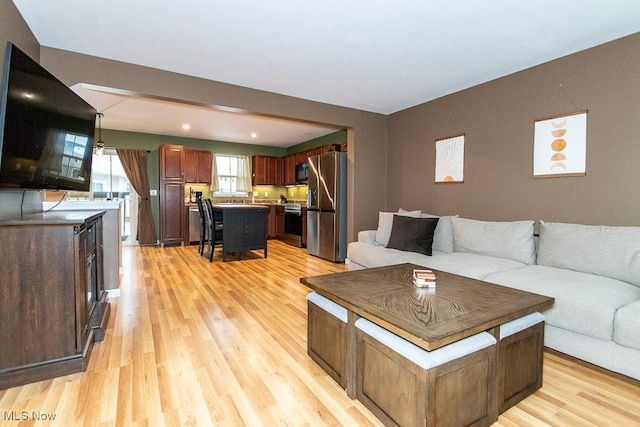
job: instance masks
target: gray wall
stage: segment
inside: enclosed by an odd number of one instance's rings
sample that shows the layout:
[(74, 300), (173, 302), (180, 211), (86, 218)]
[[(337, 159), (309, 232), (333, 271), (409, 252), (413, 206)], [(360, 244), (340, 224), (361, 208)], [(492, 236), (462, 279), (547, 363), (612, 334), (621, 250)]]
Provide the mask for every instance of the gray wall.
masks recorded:
[[(640, 225), (640, 33), (450, 95), (391, 115), (388, 122), (388, 209), (419, 209), (438, 214), (458, 214), (465, 217), (486, 220), (510, 220), (527, 219), (590, 224)], [(534, 119), (588, 109), (586, 177), (532, 178)], [(434, 184), (435, 152), (435, 139), (465, 133), (464, 184)]]
[[(0, 61), (4, 62), (7, 41), (11, 41), (22, 50), (36, 60), (38, 60), (40, 55), (40, 47), (36, 40), (12, 2), (9, 0), (0, 0)], [(42, 192), (33, 191), (0, 190), (0, 219), (20, 216), (22, 213), (27, 214), (41, 211), (43, 196)], [(0, 82), (3, 77), (3, 69), (0, 67)]]
[[(69, 85), (81, 82), (95, 84), (180, 100), (239, 108), (247, 111), (329, 124), (349, 129), (349, 235), (352, 239), (358, 230), (375, 227), (378, 210), (402, 208), (423, 210), (441, 214), (457, 213), (467, 217), (491, 220), (539, 219), (596, 224), (640, 225), (640, 140), (640, 74), (640, 34), (634, 35), (387, 116), (380, 115), (284, 96), (39, 46), (10, 0), (0, 0), (0, 52), (3, 56), (5, 40), (11, 40)], [(536, 118), (569, 112), (577, 109), (588, 109), (587, 174), (583, 177), (532, 179), (533, 123)], [(434, 184), (435, 139), (465, 132), (465, 182), (461, 184)], [(35, 209), (42, 197), (39, 192), (27, 192), (22, 204), (23, 193), (0, 191), (0, 217), (19, 215), (21, 206), (28, 211)], [(560, 84), (564, 87), (550, 103)]]
[(231, 107), (250, 112), (268, 114), (273, 116), (311, 121), (348, 129), (349, 151), (348, 233), (350, 240), (355, 236), (355, 232), (376, 221), (378, 210), (384, 209), (386, 202), (386, 166), (387, 116), (319, 103), (163, 71), (50, 48), (42, 47), (41, 52), (42, 65), (70, 86), (79, 83), (88, 83), (177, 100), (183, 100), (201, 104)]

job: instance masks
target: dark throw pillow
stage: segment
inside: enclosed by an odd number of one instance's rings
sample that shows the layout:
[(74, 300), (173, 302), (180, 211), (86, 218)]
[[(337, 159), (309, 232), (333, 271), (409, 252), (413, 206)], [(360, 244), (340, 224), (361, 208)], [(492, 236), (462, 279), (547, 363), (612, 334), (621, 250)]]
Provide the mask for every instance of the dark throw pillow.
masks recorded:
[(434, 232), (439, 218), (417, 218), (398, 215), (394, 215), (391, 233), (387, 246), (389, 248), (420, 253), (430, 256), (432, 255), (432, 248)]

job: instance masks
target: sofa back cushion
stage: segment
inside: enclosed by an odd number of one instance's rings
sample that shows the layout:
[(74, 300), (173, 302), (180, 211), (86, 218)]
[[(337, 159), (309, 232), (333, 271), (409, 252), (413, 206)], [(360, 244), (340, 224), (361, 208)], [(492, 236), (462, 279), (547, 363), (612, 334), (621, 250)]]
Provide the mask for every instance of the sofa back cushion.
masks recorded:
[(452, 217), (453, 233), (453, 247), (455, 252), (464, 252), (510, 259), (529, 265), (535, 264), (536, 260), (534, 233), (534, 221), (530, 220), (523, 221), (501, 222), (480, 221), (463, 218)]
[(613, 278), (640, 286), (640, 227), (622, 226), (600, 226), (546, 222), (541, 220), (537, 264), (542, 265), (568, 269)]
[(393, 212), (379, 212), (379, 220), (375, 235), (375, 243), (387, 247), (392, 228), (394, 215), (402, 215), (411, 217), (434, 218), (439, 218), (434, 234), (432, 249), (437, 251), (447, 253), (453, 253), (453, 233), (451, 220), (452, 216), (439, 216), (420, 212), (422, 211), (407, 211), (400, 208), (397, 213)]
[(379, 216), (378, 227), (376, 231), (376, 235), (375, 239), (376, 243), (386, 247), (388, 243), (392, 228), (393, 224), (393, 215), (400, 215), (418, 218), (421, 217), (421, 211), (406, 211), (400, 208), (397, 213), (391, 212), (384, 212), (380, 211)]
[(439, 218), (434, 234), (433, 246), (433, 250), (445, 253), (453, 253), (453, 237), (452, 220), (453, 216), (438, 216), (426, 213), (422, 213), (422, 218)]

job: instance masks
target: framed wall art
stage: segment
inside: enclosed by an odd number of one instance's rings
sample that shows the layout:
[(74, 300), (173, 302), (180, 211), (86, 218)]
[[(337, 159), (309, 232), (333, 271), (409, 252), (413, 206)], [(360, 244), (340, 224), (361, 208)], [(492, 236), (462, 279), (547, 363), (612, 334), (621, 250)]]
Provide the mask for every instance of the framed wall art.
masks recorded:
[(449, 137), (444, 139), (436, 140), (436, 152), (435, 183), (459, 183), (463, 182), (464, 164), (464, 146), (465, 134)]
[(535, 120), (534, 130), (534, 144), (533, 177), (573, 176), (584, 176), (586, 172), (586, 135), (587, 111), (579, 111), (571, 114)]

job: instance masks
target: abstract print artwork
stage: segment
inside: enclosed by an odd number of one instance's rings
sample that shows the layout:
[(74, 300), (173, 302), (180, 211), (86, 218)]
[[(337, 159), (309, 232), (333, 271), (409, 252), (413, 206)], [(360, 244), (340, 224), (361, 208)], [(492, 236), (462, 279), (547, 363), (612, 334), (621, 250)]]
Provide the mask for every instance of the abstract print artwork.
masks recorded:
[(534, 156), (533, 173), (534, 177), (548, 177), (560, 175), (581, 176), (585, 175), (586, 169), (586, 134), (587, 112), (581, 111), (574, 113), (535, 121), (534, 140)]
[(463, 134), (436, 141), (436, 155), (435, 178), (435, 183), (446, 183), (463, 182), (464, 162), (464, 142), (465, 136)]

